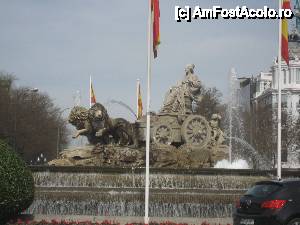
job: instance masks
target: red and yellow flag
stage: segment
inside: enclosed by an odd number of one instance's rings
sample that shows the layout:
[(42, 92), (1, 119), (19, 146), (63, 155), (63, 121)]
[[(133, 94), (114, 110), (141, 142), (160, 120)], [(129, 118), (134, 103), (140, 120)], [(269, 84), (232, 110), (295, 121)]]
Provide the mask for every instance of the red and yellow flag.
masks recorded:
[(90, 106), (93, 106), (91, 105), (96, 103), (96, 99), (92, 84), (92, 82), (90, 82)]
[(140, 119), (143, 115), (143, 108), (142, 99), (140, 87), (140, 82), (138, 85), (138, 112), (137, 119)]
[(158, 57), (157, 56), (158, 46), (160, 43), (159, 24), (160, 15), (159, 4), (159, 0), (151, 0), (151, 7), (153, 22), (153, 50), (154, 58)]
[[(285, 18), (283, 18), (282, 21), (282, 26), (281, 43), (281, 53), (282, 57), (285, 61), (288, 65), (289, 64), (289, 60), (288, 43), (288, 20)], [(291, 9), (290, 4), (290, 0), (283, 0), (282, 7), (282, 9)]]

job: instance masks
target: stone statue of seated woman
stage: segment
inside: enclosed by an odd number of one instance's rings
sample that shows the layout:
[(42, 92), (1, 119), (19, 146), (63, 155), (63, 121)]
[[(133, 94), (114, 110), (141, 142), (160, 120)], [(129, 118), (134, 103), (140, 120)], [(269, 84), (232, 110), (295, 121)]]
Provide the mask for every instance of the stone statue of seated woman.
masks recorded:
[(188, 114), (192, 113), (192, 103), (201, 101), (202, 98), (201, 93), (202, 86), (200, 81), (197, 76), (194, 73), (195, 64), (188, 64), (185, 69), (185, 73), (186, 73), (184, 78), (180, 83), (175, 86), (172, 87), (167, 93), (162, 107), (161, 112), (166, 113), (171, 113), (173, 112), (183, 114)]

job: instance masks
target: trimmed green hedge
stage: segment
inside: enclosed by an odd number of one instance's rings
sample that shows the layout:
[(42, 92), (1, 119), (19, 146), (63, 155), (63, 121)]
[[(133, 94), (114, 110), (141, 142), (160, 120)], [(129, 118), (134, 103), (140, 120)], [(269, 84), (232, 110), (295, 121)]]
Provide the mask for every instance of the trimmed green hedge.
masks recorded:
[(33, 177), (31, 171), (27, 168), (25, 164), (22, 160), (4, 140), (0, 140), (0, 222), (7, 220), (21, 212), (29, 207), (33, 200), (34, 196), (34, 182)]

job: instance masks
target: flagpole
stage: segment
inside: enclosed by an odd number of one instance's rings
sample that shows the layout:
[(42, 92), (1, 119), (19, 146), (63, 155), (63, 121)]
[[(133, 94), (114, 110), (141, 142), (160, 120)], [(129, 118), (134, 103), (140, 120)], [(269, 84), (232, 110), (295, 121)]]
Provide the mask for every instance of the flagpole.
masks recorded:
[(152, 56), (151, 52), (152, 42), (151, 33), (152, 29), (151, 28), (152, 22), (151, 1), (152, 0), (148, 0), (148, 35), (147, 39), (148, 43), (147, 51), (148, 49), (147, 64), (147, 110), (146, 115), (147, 113), (146, 120), (147, 118), (146, 131), (146, 164), (145, 185), (145, 211), (144, 224), (149, 224), (149, 212), (148, 214), (149, 208), (149, 185), (150, 181), (149, 176), (150, 172), (149, 171), (149, 162), (150, 142), (150, 104), (151, 84), (151, 62)]
[(140, 79), (137, 79), (136, 90), (136, 115), (138, 119), (139, 116), (139, 93)]
[[(281, 41), (282, 37), (282, 19), (279, 19), (279, 32), (278, 55), (278, 113), (277, 120), (278, 124), (277, 137), (277, 175), (278, 180), (282, 179), (281, 178), (281, 51), (282, 45)], [(280, 0), (279, 1), (279, 12), (281, 9), (282, 5), (282, 1)]]
[(91, 97), (92, 97), (91, 93), (91, 89), (92, 81), (91, 74), (90, 76), (89, 89), (89, 104), (91, 109), (92, 105), (92, 102)]

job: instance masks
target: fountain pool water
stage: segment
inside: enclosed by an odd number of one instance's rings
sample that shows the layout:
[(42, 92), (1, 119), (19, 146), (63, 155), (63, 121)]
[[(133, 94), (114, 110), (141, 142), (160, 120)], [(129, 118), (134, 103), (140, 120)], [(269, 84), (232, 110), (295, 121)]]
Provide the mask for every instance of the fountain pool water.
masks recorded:
[[(247, 167), (249, 168), (262, 169), (271, 169), (270, 165), (272, 165), (271, 162), (271, 160), (266, 159), (266, 158), (258, 153), (249, 143), (242, 139), (238, 137), (227, 137), (225, 138), (230, 139), (241, 145), (241, 148), (238, 148), (238, 151), (233, 152), (233, 155), (235, 160), (233, 161), (244, 160), (245, 160), (249, 166)], [(240, 158), (241, 156), (242, 158), (242, 159)]]
[(222, 160), (217, 162), (215, 166), (214, 167), (214, 168), (218, 168), (233, 169), (248, 169), (250, 168), (246, 160), (241, 159), (232, 161), (232, 162), (227, 161), (229, 160), (224, 159)]
[[(27, 213), (43, 215), (77, 215), (100, 216), (143, 216), (144, 212), (144, 186), (145, 180), (143, 168), (133, 170), (124, 168), (120, 169), (112, 168), (111, 169), (94, 167), (66, 167), (32, 167), (35, 182), (36, 192), (34, 201)], [(149, 212), (151, 217), (230, 217), (236, 200), (254, 183), (261, 180), (267, 179), (267, 173), (258, 171), (244, 170), (205, 169), (199, 170), (187, 170), (158, 169), (151, 170), (150, 183), (150, 193)]]

